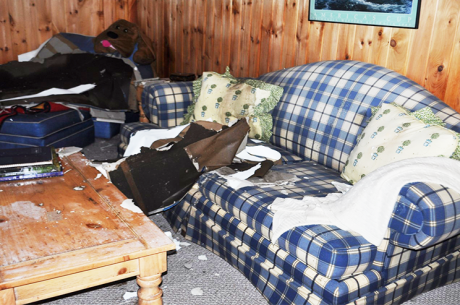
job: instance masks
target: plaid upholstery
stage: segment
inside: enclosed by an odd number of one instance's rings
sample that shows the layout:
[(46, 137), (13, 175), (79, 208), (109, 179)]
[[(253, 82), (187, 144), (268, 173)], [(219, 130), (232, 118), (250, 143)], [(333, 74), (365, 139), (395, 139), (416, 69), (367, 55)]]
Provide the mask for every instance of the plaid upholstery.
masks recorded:
[(120, 142), (118, 148), (118, 154), (122, 157), (129, 143), (131, 136), (135, 134), (137, 131), (153, 129), (157, 129), (160, 128), (156, 125), (149, 123), (137, 122), (133, 122), (135, 123), (130, 123), (124, 124), (121, 126), (120, 137)]
[(420, 86), (395, 72), (370, 64), (351, 61), (329, 61), (305, 65), (263, 75), (260, 79), (284, 87), (284, 95), (273, 111), (274, 125), (272, 143), (308, 161), (289, 163), (272, 169), (293, 173), (303, 180), (290, 185), (271, 187), (247, 187), (237, 190), (228, 187), (223, 179), (212, 173), (204, 175), (180, 203), (165, 213), (173, 228), (182, 231), (185, 236), (218, 254), (243, 273), (271, 304), (344, 304), (356, 300), (356, 304), (399, 304), (420, 293), (460, 279), (460, 215), (460, 194), (436, 184), (420, 183), (408, 184), (400, 191), (385, 240), (376, 248), (360, 236), (333, 226), (318, 225), (298, 227), (283, 234), (277, 242), (270, 242), (272, 215), (267, 206), (277, 197), (301, 198), (305, 195), (322, 196), (335, 191), (330, 181), (343, 181), (338, 175), (364, 126), (370, 107), (393, 101), (413, 111), (429, 105), (435, 114), (446, 122), (446, 126), (460, 133), (460, 115)]
[(430, 183), (416, 183), (403, 189), (401, 193), (405, 202), (411, 202), (408, 206), (400, 206), (398, 210), (393, 214), (389, 227), (393, 229), (391, 238), (391, 242), (399, 246), (414, 249), (420, 249), (432, 245), (456, 235), (460, 233), (460, 194), (453, 190), (438, 184)]
[[(173, 229), (182, 228), (183, 234), (192, 241), (199, 244), (223, 258), (233, 266), (241, 271), (262, 294), (270, 304), (345, 304), (357, 299), (357, 304), (397, 304), (408, 300), (418, 294), (458, 280), (460, 276), (460, 254), (458, 250), (441, 257), (442, 244), (422, 251), (412, 251), (399, 248), (400, 253), (410, 252), (417, 254), (417, 259), (423, 267), (417, 268), (396, 279), (392, 278), (386, 280), (385, 273), (371, 270), (340, 280), (334, 280), (323, 276), (294, 256), (272, 243), (212, 202), (205, 200), (203, 206), (197, 207), (191, 205), (186, 201), (166, 212), (167, 220), (177, 220), (176, 216), (183, 213), (187, 214), (187, 223)], [(395, 264), (391, 270), (395, 273), (403, 267), (408, 265), (406, 260), (400, 258), (397, 252), (393, 257)], [(458, 239), (449, 241), (451, 245), (458, 244)], [(403, 262), (398, 265), (398, 260)]]
[[(270, 187), (247, 187), (236, 191), (229, 187), (225, 179), (215, 175), (209, 175), (200, 180), (199, 187), (204, 197), (244, 223), (268, 240), (270, 240), (273, 213), (266, 208), (278, 197), (302, 199), (304, 195), (313, 196), (324, 196), (328, 193), (337, 192), (331, 181), (346, 183), (337, 172), (326, 168), (314, 162), (309, 161), (282, 166), (275, 166), (272, 170), (291, 173), (302, 179), (294, 185), (290, 185)], [(370, 269), (378, 248), (367, 242), (361, 235), (342, 230), (334, 226), (315, 225), (297, 227), (293, 230), (284, 233), (278, 240), (279, 247), (285, 251), (291, 253), (301, 261), (317, 270), (321, 274), (332, 279), (338, 279)], [(200, 203), (195, 203), (196, 208), (201, 209)]]
[(190, 217), (186, 230), (186, 236), (193, 241), (202, 245), (225, 259), (240, 270), (264, 296), (272, 304), (311, 304), (328, 304), (343, 304), (368, 292), (371, 286), (379, 287), (383, 279), (377, 271), (370, 271), (359, 275), (360, 283), (367, 282), (371, 285), (358, 285), (354, 279), (348, 283), (330, 279), (319, 274), (312, 268), (306, 265), (295, 257), (270, 242), (215, 205), (208, 201), (207, 209), (203, 210), (199, 208), (191, 207), (190, 212)]
[(178, 82), (176, 83), (160, 83), (146, 84), (141, 95), (142, 108), (146, 116), (150, 122), (157, 125), (162, 128), (169, 128), (174, 127), (182, 123), (184, 115), (192, 100), (193, 82)]
[[(203, 196), (201, 200), (194, 200), (193, 205), (200, 209), (204, 198), (211, 201), (255, 231), (270, 241), (273, 213), (266, 208), (278, 197), (301, 199), (304, 195), (322, 197), (332, 192), (337, 192), (331, 181), (346, 183), (337, 172), (311, 161), (306, 161), (282, 166), (275, 166), (272, 170), (294, 174), (302, 180), (292, 185), (269, 187), (246, 187), (239, 190), (231, 189), (223, 178), (214, 174), (208, 174), (199, 181), (198, 187)], [(280, 248), (292, 254), (304, 263), (314, 268), (319, 273), (331, 279), (339, 279), (371, 269), (379, 271), (386, 269), (386, 253), (392, 253), (385, 247), (380, 249), (370, 244), (361, 236), (353, 232), (345, 231), (333, 226), (317, 225), (315, 226), (301, 226), (284, 233), (277, 242)], [(427, 208), (413, 204), (421, 197), (399, 196), (390, 224), (391, 231), (390, 242), (397, 245), (413, 249), (425, 248), (449, 237), (457, 235), (459, 222), (455, 222), (455, 217), (449, 217), (449, 212), (460, 205), (460, 198), (443, 205), (439, 199), (437, 209), (446, 211), (446, 213), (426, 213)], [(429, 196), (420, 198), (426, 201), (431, 197), (438, 198), (453, 191), (442, 187), (438, 192), (432, 191), (437, 189), (424, 190)], [(427, 184), (419, 183), (405, 188), (408, 193), (418, 186)], [(402, 243), (404, 237), (418, 243), (414, 244)], [(397, 226), (404, 223), (402, 228)], [(438, 219), (432, 219), (437, 215)], [(409, 216), (413, 217), (413, 223)], [(407, 208), (408, 204), (412, 209)], [(445, 254), (450, 252), (441, 252)]]
[(408, 274), (404, 277), (398, 279), (375, 291), (370, 292), (352, 303), (358, 305), (373, 304), (385, 305), (390, 304), (399, 304), (407, 301), (420, 294), (445, 285), (454, 283), (460, 281), (460, 251), (456, 251)]
[(386, 252), (384, 260), (387, 281), (391, 282), (403, 277), (410, 273), (427, 265), (443, 257), (460, 249), (460, 235), (457, 235), (441, 243), (415, 251), (403, 248), (390, 244)]
[(435, 114), (445, 121), (448, 127), (460, 133), (460, 115), (422, 87), (409, 79), (395, 72), (382, 67), (367, 63), (352, 61), (324, 61), (277, 71), (263, 75), (258, 79), (283, 87), (284, 93), (280, 101), (273, 111), (274, 123), (272, 141), (275, 145), (286, 149), (300, 156), (317, 162), (337, 170), (341, 170), (356, 142), (357, 137), (362, 131), (366, 124), (366, 115), (369, 108), (384, 103), (395, 102), (411, 110), (419, 109), (429, 105)]

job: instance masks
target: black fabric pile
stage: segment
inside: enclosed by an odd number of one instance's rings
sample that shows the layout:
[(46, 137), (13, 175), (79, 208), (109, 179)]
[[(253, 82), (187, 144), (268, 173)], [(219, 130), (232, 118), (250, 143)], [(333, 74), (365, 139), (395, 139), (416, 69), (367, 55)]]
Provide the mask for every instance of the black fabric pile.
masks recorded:
[(107, 57), (102, 55), (84, 53), (82, 54), (57, 54), (44, 60), (44, 63), (13, 61), (0, 66), (0, 100), (35, 94), (51, 88), (58, 88), (67, 89), (84, 84), (95, 84), (96, 87), (86, 92), (79, 94), (57, 95), (35, 98), (18, 99), (0, 102), (1, 106), (35, 103), (43, 101), (51, 101), (78, 104), (91, 105), (105, 109), (115, 110), (128, 109), (128, 99), (130, 83), (134, 70), (120, 59)]

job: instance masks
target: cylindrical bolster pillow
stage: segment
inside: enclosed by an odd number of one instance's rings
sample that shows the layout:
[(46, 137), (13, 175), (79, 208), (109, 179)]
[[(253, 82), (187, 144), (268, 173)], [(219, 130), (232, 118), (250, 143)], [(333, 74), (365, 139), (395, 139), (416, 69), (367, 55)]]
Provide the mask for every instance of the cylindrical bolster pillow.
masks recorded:
[(415, 183), (407, 185), (402, 189), (389, 224), (391, 231), (390, 242), (398, 246), (411, 249), (419, 249), (427, 247), (447, 239), (460, 233), (460, 194), (454, 190), (435, 183)]

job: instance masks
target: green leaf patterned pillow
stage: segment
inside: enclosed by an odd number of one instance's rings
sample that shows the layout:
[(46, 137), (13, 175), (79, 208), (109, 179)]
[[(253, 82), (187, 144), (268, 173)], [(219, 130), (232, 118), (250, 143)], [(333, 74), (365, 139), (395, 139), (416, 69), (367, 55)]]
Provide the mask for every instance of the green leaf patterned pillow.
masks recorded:
[(352, 184), (358, 181), (367, 174), (378, 168), (387, 164), (408, 158), (434, 156), (449, 157), (460, 160), (460, 135), (453, 131), (445, 128), (443, 121), (435, 116), (430, 108), (426, 107), (415, 112), (411, 112), (395, 103), (390, 103), (372, 109), (373, 115), (363, 132), (358, 138), (358, 143), (353, 149), (343, 169), (341, 176)]
[(249, 137), (263, 140), (268, 142), (272, 133), (272, 117), (269, 112), (275, 107), (281, 97), (283, 92), (283, 88), (253, 79), (239, 79), (232, 76), (228, 67), (223, 75), (215, 72), (204, 72), (202, 77), (193, 83), (193, 94), (194, 96), (192, 105), (188, 107), (188, 112), (184, 117), (183, 125), (184, 124), (194, 121), (210, 119), (222, 124), (227, 124), (238, 119), (247, 118), (250, 128)]

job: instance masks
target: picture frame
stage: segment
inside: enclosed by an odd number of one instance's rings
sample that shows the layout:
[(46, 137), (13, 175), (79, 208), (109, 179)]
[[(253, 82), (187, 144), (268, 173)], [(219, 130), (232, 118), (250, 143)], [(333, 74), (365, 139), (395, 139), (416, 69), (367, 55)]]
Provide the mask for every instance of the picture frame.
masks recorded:
[(374, 26), (379, 26), (418, 29), (421, 0), (333, 0), (309, 0), (309, 21), (330, 22), (335, 23), (356, 24)]

